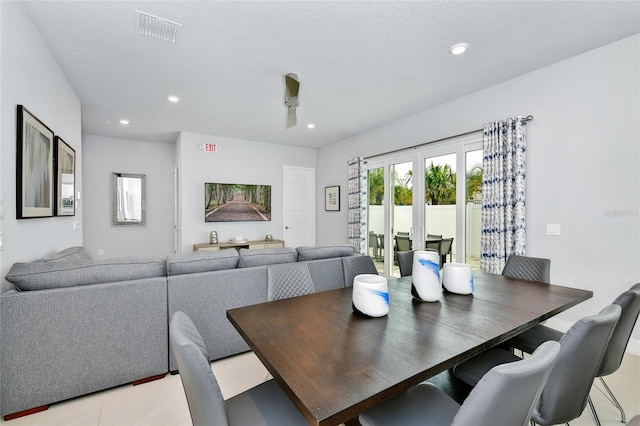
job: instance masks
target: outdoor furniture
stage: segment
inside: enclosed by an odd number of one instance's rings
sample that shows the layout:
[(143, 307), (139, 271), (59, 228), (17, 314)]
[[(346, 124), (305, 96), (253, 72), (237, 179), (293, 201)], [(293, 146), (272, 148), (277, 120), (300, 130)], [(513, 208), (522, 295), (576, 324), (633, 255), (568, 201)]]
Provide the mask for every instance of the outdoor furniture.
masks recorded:
[(437, 303), (416, 303), (411, 294), (411, 277), (389, 279), (389, 312), (384, 318), (366, 318), (352, 312), (352, 288), (339, 289), (228, 310), (226, 316), (311, 425), (336, 425), (353, 420), (376, 405), (408, 390), (426, 380), (453, 367), (460, 362), (504, 342), (519, 332), (592, 297), (591, 291), (511, 279), (474, 270), (475, 291), (472, 297), (445, 293)]
[(408, 234), (407, 236), (399, 235), (394, 236), (395, 243), (394, 248), (394, 258), (395, 264), (398, 264), (397, 256), (397, 252), (402, 251), (412, 251), (412, 244), (410, 240)]
[(442, 239), (442, 235), (431, 234), (427, 234), (425, 244), (425, 249), (431, 251), (435, 251), (439, 252), (440, 250), (440, 246)]
[(452, 245), (454, 238), (445, 238), (447, 239), (442, 239), (440, 245), (439, 249), (440, 259), (440, 268), (442, 268), (443, 264), (446, 263), (446, 255), (449, 254), (450, 258), (449, 260), (452, 261)]
[(380, 255), (377, 235), (372, 231), (369, 232), (368, 246), (371, 250), (371, 255), (376, 261), (380, 260)]

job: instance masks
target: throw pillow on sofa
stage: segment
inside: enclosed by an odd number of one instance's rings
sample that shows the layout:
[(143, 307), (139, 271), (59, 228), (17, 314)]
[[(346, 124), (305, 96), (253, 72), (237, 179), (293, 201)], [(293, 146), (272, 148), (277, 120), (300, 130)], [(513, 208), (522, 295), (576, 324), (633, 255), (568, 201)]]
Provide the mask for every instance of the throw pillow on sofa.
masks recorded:
[(64, 261), (89, 260), (93, 260), (92, 259), (88, 252), (81, 246), (74, 246), (63, 250), (55, 254), (47, 256), (37, 260), (39, 262)]

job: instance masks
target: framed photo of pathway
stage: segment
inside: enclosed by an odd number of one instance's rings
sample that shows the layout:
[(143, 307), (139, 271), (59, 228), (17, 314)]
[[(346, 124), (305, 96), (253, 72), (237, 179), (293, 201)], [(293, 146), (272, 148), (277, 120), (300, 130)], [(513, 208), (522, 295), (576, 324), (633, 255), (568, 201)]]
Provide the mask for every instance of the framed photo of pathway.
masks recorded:
[(325, 211), (340, 211), (340, 186), (331, 186), (329, 187), (325, 187)]
[(22, 105), (18, 105), (17, 114), (17, 144), (16, 157), (17, 161), (16, 174), (16, 207), (17, 219), (49, 217), (54, 215), (54, 173), (53, 169), (54, 139), (54, 132)]

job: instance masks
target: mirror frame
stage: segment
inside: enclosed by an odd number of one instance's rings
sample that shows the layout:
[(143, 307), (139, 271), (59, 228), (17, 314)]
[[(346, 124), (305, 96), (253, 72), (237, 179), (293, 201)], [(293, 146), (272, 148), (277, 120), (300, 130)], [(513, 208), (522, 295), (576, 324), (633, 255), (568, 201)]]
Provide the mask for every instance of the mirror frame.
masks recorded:
[[(129, 225), (127, 226), (146, 225), (146, 175), (142, 174), (136, 174), (112, 172), (111, 188), (112, 204), (112, 225)], [(119, 192), (118, 180), (122, 178), (135, 178), (140, 179), (141, 187), (140, 207), (141, 215), (140, 220), (118, 220), (119, 200), (122, 199)]]

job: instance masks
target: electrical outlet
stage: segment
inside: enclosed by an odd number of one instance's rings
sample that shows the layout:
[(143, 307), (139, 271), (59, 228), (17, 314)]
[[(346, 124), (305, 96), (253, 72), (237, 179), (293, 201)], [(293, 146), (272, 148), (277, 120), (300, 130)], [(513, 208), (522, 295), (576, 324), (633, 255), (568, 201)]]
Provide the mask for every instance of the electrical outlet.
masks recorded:
[(551, 235), (558, 236), (561, 234), (561, 225), (559, 224), (547, 224), (547, 235)]

